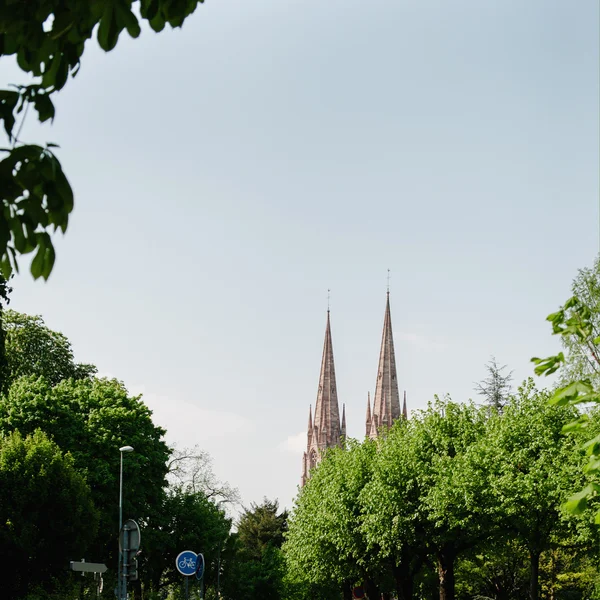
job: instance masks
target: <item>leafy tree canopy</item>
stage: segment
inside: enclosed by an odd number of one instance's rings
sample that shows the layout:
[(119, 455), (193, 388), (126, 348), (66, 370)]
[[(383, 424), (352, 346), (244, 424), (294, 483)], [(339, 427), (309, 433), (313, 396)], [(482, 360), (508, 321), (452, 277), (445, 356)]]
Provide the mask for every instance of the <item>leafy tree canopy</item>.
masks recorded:
[(14, 598), (25, 597), (30, 589), (41, 583), (48, 587), (48, 581), (65, 579), (69, 560), (79, 559), (95, 535), (98, 518), (92, 502), (90, 490), (83, 477), (76, 471), (73, 458), (68, 454), (64, 454), (42, 431), (38, 430), (25, 437), (16, 431), (0, 437), (0, 561), (2, 565), (2, 583), (3, 597)]
[(118, 482), (120, 463), (119, 447), (132, 445), (135, 451), (127, 455), (124, 465), (127, 481), (127, 490), (124, 496), (124, 518), (146, 519), (152, 506), (160, 505), (166, 478), (169, 450), (162, 438), (165, 431), (152, 423), (152, 413), (139, 397), (130, 397), (122, 383), (115, 380), (97, 379), (76, 380), (67, 379), (52, 387), (44, 378), (22, 377), (13, 383), (8, 395), (0, 400), (0, 431), (9, 432), (18, 430), (25, 436), (40, 428), (63, 449), (72, 454), (75, 466), (85, 475), (91, 487), (94, 501), (101, 513), (100, 543), (109, 547), (118, 528)]
[(55, 385), (65, 379), (73, 378), (77, 380), (89, 378), (97, 372), (96, 366), (75, 362), (70, 341), (61, 333), (49, 329), (45, 324), (41, 316), (31, 316), (11, 310), (6, 310), (3, 316), (3, 322), (5, 338), (6, 355), (10, 382), (22, 376), (29, 376), (42, 377), (51, 385)]

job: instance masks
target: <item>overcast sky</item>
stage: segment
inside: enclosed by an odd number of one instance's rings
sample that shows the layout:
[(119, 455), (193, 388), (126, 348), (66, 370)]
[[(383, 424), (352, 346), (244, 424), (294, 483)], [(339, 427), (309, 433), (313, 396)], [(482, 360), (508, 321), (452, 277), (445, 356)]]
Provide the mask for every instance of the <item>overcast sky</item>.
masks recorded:
[[(591, 264), (598, 249), (598, 71), (598, 3), (594, 0), (370, 0), (245, 0), (206, 0), (180, 30), (154, 34), (146, 28), (137, 41), (123, 35), (115, 51), (105, 54), (89, 41), (80, 72), (56, 98), (57, 116), (53, 126), (37, 127), (31, 114), (21, 137), (29, 141), (60, 143), (59, 156), (76, 192), (76, 208), (66, 237), (57, 239), (58, 261), (47, 284), (23, 274), (15, 280), (12, 308), (37, 315), (72, 339), (77, 360), (96, 363), (101, 373), (122, 379), (133, 393), (142, 393), (169, 440), (182, 446), (198, 444), (212, 454), (217, 474), (239, 488), (245, 503), (275, 497), (290, 507), (299, 481), (308, 410), (316, 397), (329, 289), (339, 399), (346, 404), (349, 435), (363, 436), (367, 392), (374, 390), (384, 312), (387, 269), (391, 269), (391, 301), (399, 382), (412, 410), (423, 407), (437, 393), (468, 401), (491, 355), (514, 370), (517, 381), (533, 374), (529, 357), (553, 352), (557, 345), (544, 318), (566, 299), (577, 269)], [(0, 83), (26, 81), (5, 58)]]

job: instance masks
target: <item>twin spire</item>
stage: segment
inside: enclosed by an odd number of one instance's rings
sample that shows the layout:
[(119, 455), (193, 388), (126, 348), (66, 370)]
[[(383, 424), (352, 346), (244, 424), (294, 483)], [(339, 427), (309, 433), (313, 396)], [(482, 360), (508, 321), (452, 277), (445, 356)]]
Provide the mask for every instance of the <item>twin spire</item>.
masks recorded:
[[(341, 445), (341, 441), (346, 435), (345, 405), (343, 406), (341, 422), (340, 421), (330, 321), (330, 312), (328, 308), (325, 337), (317, 398), (313, 419), (312, 405), (309, 410), (307, 441), (307, 449), (303, 456), (303, 464), (301, 484), (305, 484), (309, 477), (310, 470), (320, 461), (322, 452), (328, 448)], [(372, 438), (377, 437), (382, 427), (389, 428), (401, 415), (407, 418), (406, 393), (404, 391), (404, 405), (401, 413), (398, 387), (392, 329), (389, 293), (388, 289), (375, 394), (372, 411), (369, 393), (366, 418), (366, 435)]]

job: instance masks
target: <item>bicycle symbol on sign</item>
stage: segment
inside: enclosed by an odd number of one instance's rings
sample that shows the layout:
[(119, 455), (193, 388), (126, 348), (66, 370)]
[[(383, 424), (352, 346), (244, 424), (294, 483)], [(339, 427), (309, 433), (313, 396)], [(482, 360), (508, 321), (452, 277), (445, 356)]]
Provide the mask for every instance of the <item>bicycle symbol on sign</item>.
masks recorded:
[(194, 569), (195, 567), (195, 560), (191, 557), (187, 557), (189, 558), (183, 558), (179, 563), (179, 567), (183, 569), (189, 568)]

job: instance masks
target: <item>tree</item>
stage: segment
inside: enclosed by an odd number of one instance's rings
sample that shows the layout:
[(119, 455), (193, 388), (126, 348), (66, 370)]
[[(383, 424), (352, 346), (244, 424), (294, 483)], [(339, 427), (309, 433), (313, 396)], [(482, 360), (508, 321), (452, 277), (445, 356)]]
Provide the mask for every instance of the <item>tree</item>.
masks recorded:
[[(140, 21), (146, 21), (154, 31), (159, 32), (168, 24), (179, 28), (203, 0), (140, 0), (138, 17), (133, 10), (134, 0), (98, 0), (91, 2), (76, 0), (30, 0), (26, 2), (9, 2), (0, 7), (0, 57), (15, 55), (20, 69), (34, 78), (34, 83), (11, 90), (0, 90), (0, 117), (11, 147), (0, 149), (4, 156), (0, 163), (0, 196), (3, 209), (0, 213), (0, 270), (7, 279), (13, 270), (18, 270), (18, 255), (37, 251), (30, 267), (34, 278), (50, 276), (55, 260), (55, 252), (50, 233), (59, 230), (66, 231), (74, 203), (72, 190), (50, 143), (45, 147), (23, 144), (18, 138), (29, 107), (33, 106), (41, 123), (55, 118), (55, 110), (52, 99), (79, 70), (86, 43), (96, 31), (99, 46), (107, 52), (115, 48), (121, 33), (125, 28), (134, 39), (141, 34)], [(20, 123), (15, 133), (16, 121), (20, 118)]]
[(439, 600), (455, 600), (455, 565), (458, 557), (492, 535), (494, 531), (495, 509), (489, 484), (489, 463), (480, 443), (484, 431), (487, 411), (476, 409), (472, 404), (462, 405), (446, 400), (438, 400), (427, 409), (415, 426), (414, 442), (417, 447), (416, 457), (419, 462), (418, 486), (423, 490), (420, 499), (424, 537), (436, 561), (439, 583)]
[(134, 447), (135, 452), (128, 454), (124, 464), (127, 485), (124, 497), (124, 518), (147, 519), (155, 507), (160, 506), (164, 494), (169, 450), (163, 439), (164, 430), (154, 425), (151, 412), (139, 397), (131, 397), (121, 382), (103, 379), (65, 380), (52, 387), (44, 378), (22, 377), (13, 383), (7, 396), (0, 400), (0, 431), (8, 433), (18, 429), (24, 436), (41, 428), (62, 450), (72, 453), (75, 466), (86, 478), (91, 487), (93, 500), (100, 512), (100, 529), (93, 549), (101, 556), (112, 556), (118, 524), (118, 483), (120, 464), (119, 447), (127, 444)]
[(281, 548), (287, 526), (287, 511), (280, 512), (278, 502), (269, 500), (265, 498), (261, 504), (252, 504), (249, 509), (245, 509), (240, 518), (237, 529), (237, 533), (232, 536), (228, 555), (224, 563), (223, 590), (225, 598), (232, 599), (242, 598), (250, 600), (280, 600), (283, 596), (284, 563)]
[[(598, 274), (600, 270), (600, 262), (596, 260), (593, 270), (582, 270), (572, 286), (577, 295), (573, 296), (557, 311), (549, 315), (547, 319), (552, 325), (553, 335), (559, 335), (568, 353), (566, 357), (563, 352), (544, 358), (532, 357), (536, 375), (551, 375), (563, 368), (563, 379), (560, 386), (549, 399), (550, 403), (559, 406), (569, 406), (600, 404), (600, 335), (599, 328), (600, 310)], [(566, 509), (576, 514), (581, 514), (586, 510), (590, 501), (595, 504), (600, 491), (598, 476), (600, 472), (600, 432), (587, 439), (583, 446), (588, 456), (588, 460), (584, 468), (587, 478), (587, 485), (571, 497), (565, 505)], [(580, 412), (577, 419), (564, 426), (563, 432), (584, 432), (590, 426), (590, 413), (584, 410)], [(596, 522), (600, 525), (600, 510), (596, 511)]]
[(593, 348), (595, 338), (600, 335), (600, 255), (595, 260), (592, 267), (579, 270), (572, 284), (572, 293), (577, 300), (588, 312), (589, 339), (582, 338), (567, 331), (565, 335), (561, 335), (561, 342), (566, 352), (565, 360), (560, 370), (560, 382), (565, 385), (576, 380), (589, 379), (595, 389), (600, 389), (600, 375), (596, 358), (597, 353)]
[(413, 598), (415, 577), (427, 559), (428, 549), (425, 537), (425, 525), (423, 521), (423, 513), (420, 509), (421, 499), (424, 492), (420, 484), (420, 458), (415, 436), (417, 421), (414, 417), (411, 421), (399, 420), (380, 443), (379, 451), (375, 457), (372, 477), (361, 492), (360, 500), (363, 523), (362, 528), (370, 548), (374, 549), (382, 559), (391, 561), (396, 588), (396, 593), (399, 600), (409, 600)]
[(296, 507), (290, 519), (290, 524), (284, 549), (288, 565), (292, 572), (292, 578), (309, 584), (327, 587), (330, 581), (335, 582), (343, 591), (345, 599), (351, 597), (351, 587), (356, 584), (364, 584), (369, 597), (379, 597), (380, 591), (391, 591), (391, 561), (386, 558), (382, 560), (377, 547), (370, 542), (363, 528), (363, 510), (359, 499), (363, 489), (372, 478), (374, 459), (377, 447), (375, 442), (368, 440), (361, 444), (349, 439), (345, 448), (335, 448), (328, 450), (320, 464), (312, 470), (310, 479), (302, 489), (296, 501)]
[(70, 341), (61, 333), (49, 329), (45, 324), (41, 316), (29, 316), (9, 309), (3, 316), (3, 322), (9, 383), (22, 376), (42, 376), (51, 385), (55, 385), (63, 380), (71, 378), (78, 380), (89, 378), (95, 374), (97, 370), (95, 366), (75, 362)]
[(487, 405), (497, 410), (501, 411), (508, 401), (511, 391), (512, 371), (507, 374), (502, 373), (508, 367), (505, 365), (500, 367), (493, 356), (486, 366), (488, 377), (482, 381), (476, 384), (475, 390), (485, 399)]
[(197, 447), (180, 449), (173, 447), (168, 466), (168, 481), (175, 487), (180, 487), (193, 493), (202, 492), (212, 501), (216, 502), (220, 505), (226, 504), (233, 505), (239, 504), (240, 500), (239, 491), (228, 484), (219, 480), (212, 469), (212, 458), (209, 453)]
[(48, 592), (53, 584), (64, 580), (69, 560), (78, 559), (82, 556), (95, 535), (98, 521), (89, 488), (84, 479), (76, 470), (72, 456), (65, 454), (42, 431), (38, 430), (24, 438), (17, 430), (0, 438), (0, 558), (3, 574), (2, 581), (3, 597), (11, 599), (22, 598), (35, 586), (41, 586)]
[(245, 509), (240, 518), (237, 529), (239, 542), (244, 554), (253, 559), (260, 560), (268, 546), (281, 548), (287, 528), (287, 522), (288, 516), (287, 511), (279, 512), (279, 505), (277, 500), (271, 501), (265, 498), (261, 504), (252, 503), (250, 509)]
[(576, 412), (571, 408), (548, 406), (549, 393), (537, 391), (531, 378), (521, 386), (501, 417), (496, 416), (489, 421), (484, 444), (493, 459), (490, 482), (493, 486), (496, 510), (501, 517), (502, 529), (512, 533), (527, 550), (530, 563), (529, 599), (537, 600), (539, 596), (539, 566), (542, 553), (556, 545), (558, 539), (566, 539), (575, 527), (573, 520), (569, 521), (560, 507), (577, 478), (578, 466), (574, 440), (565, 437), (562, 433), (562, 427), (565, 421), (574, 418)]
[(221, 549), (228, 537), (232, 521), (227, 518), (224, 512), (201, 491), (193, 491), (180, 487), (171, 487), (164, 496), (161, 504), (154, 507), (147, 520), (144, 536), (144, 546), (140, 566), (141, 579), (146, 591), (156, 592), (179, 584), (182, 576), (176, 571), (175, 560), (181, 549), (192, 549), (203, 553), (206, 565), (204, 579), (207, 586), (215, 586), (217, 577)]

